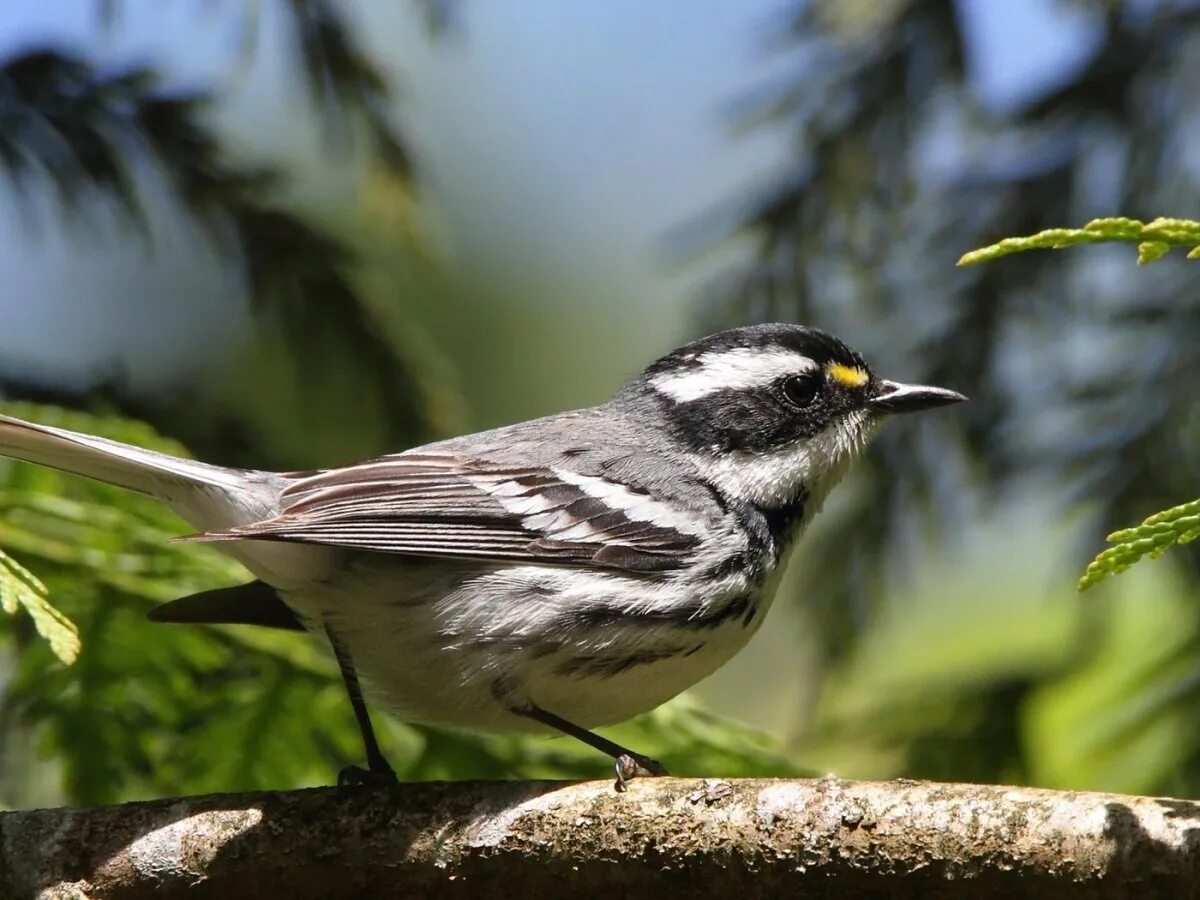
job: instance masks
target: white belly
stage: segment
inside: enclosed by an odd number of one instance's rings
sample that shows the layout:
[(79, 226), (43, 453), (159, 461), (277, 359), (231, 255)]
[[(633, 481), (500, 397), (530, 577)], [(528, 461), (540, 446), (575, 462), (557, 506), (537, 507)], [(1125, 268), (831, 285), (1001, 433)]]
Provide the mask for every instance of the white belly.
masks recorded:
[[(559, 567), (525, 566), (498, 567), (480, 563), (409, 560), (371, 555), (359, 557), (330, 584), (306, 586), (302, 591), (281, 594), (319, 632), (326, 622), (347, 648), (374, 702), (407, 721), (491, 731), (545, 731), (549, 729), (511, 711), (530, 703), (585, 728), (622, 721), (654, 708), (713, 672), (743, 647), (765, 616), (773, 585), (757, 591), (727, 591), (697, 608), (702, 613), (682, 622), (667, 612), (681, 595), (677, 588), (613, 574), (587, 573)], [(580, 621), (580, 611), (608, 610), (588, 620)]]

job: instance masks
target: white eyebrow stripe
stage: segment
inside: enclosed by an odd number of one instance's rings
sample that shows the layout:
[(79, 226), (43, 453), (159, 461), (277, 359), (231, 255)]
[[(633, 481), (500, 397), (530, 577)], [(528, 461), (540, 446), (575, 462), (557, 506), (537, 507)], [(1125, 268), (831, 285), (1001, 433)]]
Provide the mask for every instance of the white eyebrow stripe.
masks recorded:
[(724, 389), (745, 389), (765, 386), (783, 376), (811, 371), (819, 367), (815, 361), (797, 352), (780, 349), (742, 347), (716, 352), (701, 353), (696, 359), (697, 366), (688, 369), (665, 372), (654, 376), (650, 383), (655, 390), (680, 402), (692, 401)]

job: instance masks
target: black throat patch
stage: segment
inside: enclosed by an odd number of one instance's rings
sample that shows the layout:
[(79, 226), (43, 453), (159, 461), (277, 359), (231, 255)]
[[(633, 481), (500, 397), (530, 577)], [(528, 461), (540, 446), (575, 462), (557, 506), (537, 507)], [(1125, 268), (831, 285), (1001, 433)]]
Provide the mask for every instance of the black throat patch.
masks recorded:
[(754, 555), (769, 557), (775, 564), (795, 538), (803, 521), (809, 497), (808, 489), (801, 488), (794, 499), (780, 506), (767, 506), (746, 502), (743, 518), (751, 543), (751, 551)]

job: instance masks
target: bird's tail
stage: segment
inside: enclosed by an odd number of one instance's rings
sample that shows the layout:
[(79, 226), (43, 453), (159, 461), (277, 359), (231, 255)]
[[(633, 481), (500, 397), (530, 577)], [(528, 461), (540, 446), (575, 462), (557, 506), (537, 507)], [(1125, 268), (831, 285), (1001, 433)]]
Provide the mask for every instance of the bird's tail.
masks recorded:
[(0, 455), (46, 466), (98, 480), (152, 496), (165, 502), (194, 524), (210, 518), (205, 507), (225, 505), (218, 498), (232, 499), (234, 507), (255, 506), (264, 499), (263, 482), (270, 478), (269, 474), (220, 467), (144, 449), (107, 439), (38, 424), (0, 415)]
[[(278, 514), (280, 493), (288, 479), (275, 473), (216, 466), (148, 450), (115, 441), (0, 415), (0, 455), (48, 466), (136, 491), (160, 500), (200, 531), (219, 530), (268, 519)], [(274, 587), (305, 583), (329, 576), (328, 555), (307, 546), (248, 541), (223, 546), (224, 550)], [(244, 615), (274, 616), (277, 610), (261, 609)], [(187, 614), (195, 621), (196, 610), (189, 607)], [(226, 618), (219, 621), (252, 621)]]

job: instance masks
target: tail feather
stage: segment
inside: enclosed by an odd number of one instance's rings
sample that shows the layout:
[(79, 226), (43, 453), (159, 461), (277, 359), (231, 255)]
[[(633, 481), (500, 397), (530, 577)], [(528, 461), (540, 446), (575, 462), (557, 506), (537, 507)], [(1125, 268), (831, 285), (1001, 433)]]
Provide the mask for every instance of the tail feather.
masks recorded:
[[(287, 479), (272, 472), (226, 468), (156, 452), (106, 439), (0, 415), (0, 455), (43, 465), (133, 490), (160, 500), (200, 531), (219, 531), (271, 518), (279, 513), (279, 495)], [(314, 553), (312, 547), (265, 545), (260, 542), (239, 542), (222, 549), (249, 567), (259, 577), (274, 585), (298, 583), (328, 575), (328, 553)]]
[(175, 484), (203, 484), (219, 487), (235, 487), (245, 481), (245, 473), (140, 448), (107, 439), (28, 422), (0, 414), (0, 455), (35, 463), (91, 478), (156, 497), (165, 497)]

